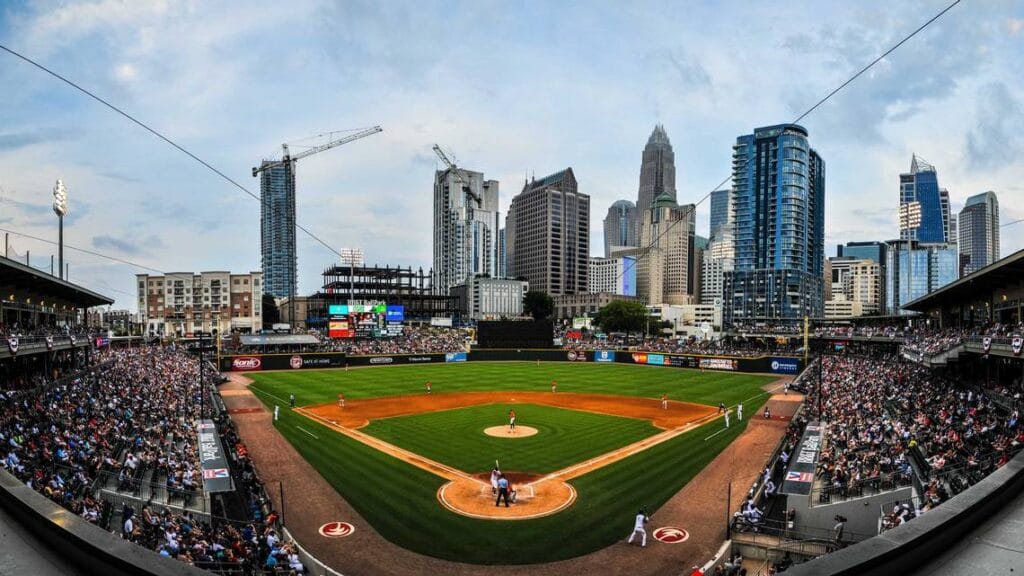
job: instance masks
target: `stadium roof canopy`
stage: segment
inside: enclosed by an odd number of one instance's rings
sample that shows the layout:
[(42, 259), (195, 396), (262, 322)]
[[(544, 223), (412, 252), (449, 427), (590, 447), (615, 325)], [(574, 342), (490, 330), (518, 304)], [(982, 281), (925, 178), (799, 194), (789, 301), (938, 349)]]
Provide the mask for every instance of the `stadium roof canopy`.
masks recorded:
[(903, 306), (904, 309), (922, 312), (961, 304), (1005, 288), (1020, 285), (1024, 280), (1024, 250), (1020, 250), (948, 285), (927, 295), (910, 302)]
[(113, 304), (113, 300), (107, 297), (34, 268), (0, 256), (0, 298), (7, 298), (6, 293), (21, 292), (37, 295), (42, 298), (47, 299), (55, 298), (69, 303), (79, 308), (85, 308)]
[(252, 346), (291, 345), (314, 345), (319, 343), (318, 339), (314, 336), (310, 335), (296, 335), (281, 334), (277, 335), (241, 335), (240, 338), (241, 345)]

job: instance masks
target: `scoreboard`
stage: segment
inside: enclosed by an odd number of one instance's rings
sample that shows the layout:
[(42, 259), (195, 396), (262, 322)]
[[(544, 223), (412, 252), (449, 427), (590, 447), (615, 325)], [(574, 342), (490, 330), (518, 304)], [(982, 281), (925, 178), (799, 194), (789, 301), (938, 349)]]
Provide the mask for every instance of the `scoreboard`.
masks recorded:
[(329, 305), (328, 310), (329, 319), (328, 332), (329, 338), (367, 338), (396, 336), (401, 334), (401, 327), (404, 320), (404, 307), (380, 304), (372, 305)]

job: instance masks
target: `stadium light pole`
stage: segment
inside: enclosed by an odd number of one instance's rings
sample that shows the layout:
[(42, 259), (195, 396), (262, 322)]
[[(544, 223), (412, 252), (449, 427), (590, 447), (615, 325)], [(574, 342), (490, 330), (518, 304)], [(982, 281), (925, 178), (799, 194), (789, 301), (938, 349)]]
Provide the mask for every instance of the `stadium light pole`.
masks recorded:
[(58, 250), (58, 273), (60, 280), (65, 278), (64, 270), (65, 271), (63, 259), (63, 217), (68, 213), (67, 191), (65, 186), (61, 179), (58, 179), (53, 190), (54, 201), (53, 202), (53, 210), (58, 217), (59, 227)]

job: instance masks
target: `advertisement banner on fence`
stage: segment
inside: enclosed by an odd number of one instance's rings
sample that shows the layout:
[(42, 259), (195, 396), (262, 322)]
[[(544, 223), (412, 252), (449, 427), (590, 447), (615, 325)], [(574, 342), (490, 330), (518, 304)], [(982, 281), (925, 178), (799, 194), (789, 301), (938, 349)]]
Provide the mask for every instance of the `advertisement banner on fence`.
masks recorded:
[(670, 364), (665, 356), (661, 354), (647, 354), (647, 364), (652, 365), (661, 365)]
[(737, 362), (735, 359), (723, 358), (699, 358), (699, 367), (702, 369), (720, 370), (735, 371), (737, 368)]
[(616, 353), (612, 350), (595, 350), (594, 353), (594, 362), (615, 362)]
[(454, 353), (445, 353), (445, 362), (467, 362), (467, 354), (464, 352), (458, 352)]
[(797, 374), (799, 371), (799, 360), (794, 358), (774, 357), (770, 359), (770, 369), (772, 373), (789, 374)]
[(781, 493), (806, 495), (810, 494), (815, 473), (816, 464), (821, 447), (821, 428), (819, 422), (811, 422), (806, 427), (799, 445), (792, 456), (782, 486)]
[(240, 357), (235, 357), (231, 359), (231, 371), (253, 371), (260, 370), (262, 366), (261, 358), (254, 356), (244, 356)]
[(567, 354), (567, 360), (573, 362), (584, 362), (587, 360), (586, 356), (586, 352), (581, 350), (582, 351), (569, 351)]
[(633, 353), (631, 356), (635, 364), (647, 364), (648, 360), (648, 355), (645, 353)]
[(203, 490), (210, 493), (232, 491), (234, 487), (228, 469), (228, 463), (214, 424), (212, 420), (201, 420), (198, 426), (199, 456), (203, 475)]

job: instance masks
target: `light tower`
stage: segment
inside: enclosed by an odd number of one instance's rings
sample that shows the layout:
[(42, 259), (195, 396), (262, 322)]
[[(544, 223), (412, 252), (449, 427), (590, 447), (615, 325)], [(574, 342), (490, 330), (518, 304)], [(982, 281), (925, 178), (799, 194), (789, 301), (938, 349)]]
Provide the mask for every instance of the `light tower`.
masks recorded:
[(67, 191), (65, 186), (61, 179), (58, 179), (53, 190), (54, 201), (53, 204), (53, 210), (58, 217), (59, 223), (58, 262), (58, 275), (60, 279), (64, 279), (63, 246), (63, 218), (68, 213), (67, 196)]

